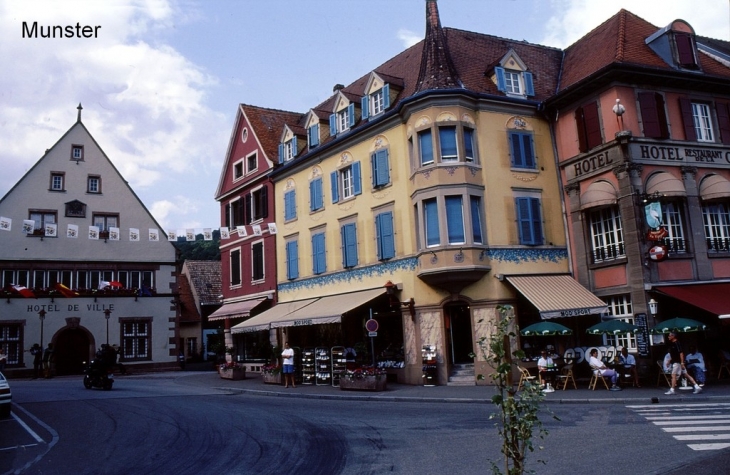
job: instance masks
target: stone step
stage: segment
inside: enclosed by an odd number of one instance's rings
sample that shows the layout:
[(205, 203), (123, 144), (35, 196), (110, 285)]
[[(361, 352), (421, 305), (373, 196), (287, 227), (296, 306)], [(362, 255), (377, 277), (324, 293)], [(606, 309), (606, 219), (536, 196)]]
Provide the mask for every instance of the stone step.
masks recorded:
[(447, 386), (475, 386), (476, 384), (474, 380), (468, 381), (470, 382), (464, 381), (451, 381), (447, 382)]

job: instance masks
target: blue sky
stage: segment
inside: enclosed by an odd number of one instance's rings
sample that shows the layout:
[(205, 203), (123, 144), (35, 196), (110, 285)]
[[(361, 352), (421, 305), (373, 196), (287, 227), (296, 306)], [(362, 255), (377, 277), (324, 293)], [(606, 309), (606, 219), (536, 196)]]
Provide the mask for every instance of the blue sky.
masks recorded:
[[(0, 142), (5, 145), (1, 156), (0, 196), (4, 195), (61, 135), (75, 123), (78, 102), (83, 104), (83, 122), (164, 229), (219, 227), (219, 207), (214, 197), (238, 103), (303, 112), (323, 101), (337, 83), (348, 84), (422, 38), (425, 28), (425, 0), (108, 0), (0, 0), (0, 56), (4, 59), (0, 82)], [(624, 7), (661, 28), (679, 17), (689, 22), (700, 35), (730, 40), (730, 2), (723, 0), (648, 0), (636, 1), (574, 0), (438, 0), (442, 26), (565, 48)], [(44, 25), (102, 25), (97, 39), (22, 39), (22, 21)]]

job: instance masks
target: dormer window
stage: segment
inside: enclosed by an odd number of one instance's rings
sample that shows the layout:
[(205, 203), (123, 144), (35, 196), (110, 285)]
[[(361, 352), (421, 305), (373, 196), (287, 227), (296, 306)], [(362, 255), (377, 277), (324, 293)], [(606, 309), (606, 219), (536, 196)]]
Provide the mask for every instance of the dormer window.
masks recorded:
[(347, 106), (330, 115), (330, 133), (333, 137), (349, 130), (355, 123), (355, 105), (351, 103)]
[(522, 89), (520, 83), (520, 73), (511, 71), (504, 70), (504, 74), (505, 86), (505, 92), (509, 93), (522, 95)]
[(314, 124), (308, 128), (308, 144), (309, 148), (313, 148), (319, 145), (319, 124)]
[(388, 108), (390, 107), (390, 89), (389, 84), (385, 84), (382, 88), (376, 90), (362, 98), (361, 102), (363, 119), (370, 117), (374, 117), (384, 112)]
[(297, 152), (297, 137), (293, 136), (291, 139), (284, 142), (279, 145), (279, 163), (283, 163), (292, 160), (296, 156)]
[(502, 67), (496, 67), (495, 72), (497, 80), (497, 86), (499, 90), (510, 95), (531, 96), (535, 96), (534, 89), (533, 78), (532, 73), (525, 71), (509, 70)]
[(675, 32), (674, 34), (677, 51), (677, 62), (681, 67), (691, 69), (696, 69), (698, 65), (696, 60), (695, 51), (695, 45), (692, 37), (689, 33), (679, 32)]

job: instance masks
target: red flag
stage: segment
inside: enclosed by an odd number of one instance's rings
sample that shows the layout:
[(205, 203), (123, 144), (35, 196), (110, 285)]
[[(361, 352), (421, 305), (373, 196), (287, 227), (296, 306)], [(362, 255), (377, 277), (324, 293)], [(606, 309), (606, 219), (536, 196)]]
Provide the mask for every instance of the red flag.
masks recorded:
[(54, 287), (55, 289), (56, 290), (66, 297), (69, 298), (75, 297), (79, 295), (78, 293), (72, 290), (63, 284), (61, 283), (56, 283)]
[(16, 293), (17, 293), (26, 298), (36, 298), (35, 294), (29, 289), (23, 286), (12, 284), (10, 284), (10, 289)]
[(122, 288), (123, 286), (121, 282), (115, 281), (110, 281), (109, 284), (110, 287), (115, 288)]

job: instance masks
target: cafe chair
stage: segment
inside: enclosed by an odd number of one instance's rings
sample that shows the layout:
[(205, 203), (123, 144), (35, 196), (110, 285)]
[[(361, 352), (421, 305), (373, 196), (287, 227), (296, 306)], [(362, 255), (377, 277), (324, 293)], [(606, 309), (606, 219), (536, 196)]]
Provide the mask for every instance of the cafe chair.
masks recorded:
[(517, 391), (523, 390), (525, 382), (529, 382), (532, 384), (534, 384), (537, 377), (530, 374), (528, 370), (518, 365), (518, 368), (521, 374), (520, 380), (519, 381)]
[(599, 379), (604, 383), (606, 390), (611, 390), (608, 384), (607, 379), (611, 379), (610, 378), (602, 375), (599, 369), (592, 365), (591, 366), (592, 376), (589, 385), (589, 389), (595, 390)]
[(558, 376), (558, 381), (557, 385), (559, 389), (565, 390), (571, 381), (575, 389), (577, 389), (577, 385), (573, 373), (573, 364), (569, 363), (564, 366), (561, 370), (561, 372)]
[(671, 388), (671, 371), (667, 372), (663, 365), (663, 360), (657, 360), (657, 364), (659, 368), (659, 372), (657, 382), (657, 387), (659, 386), (663, 377), (665, 382), (667, 386)]

